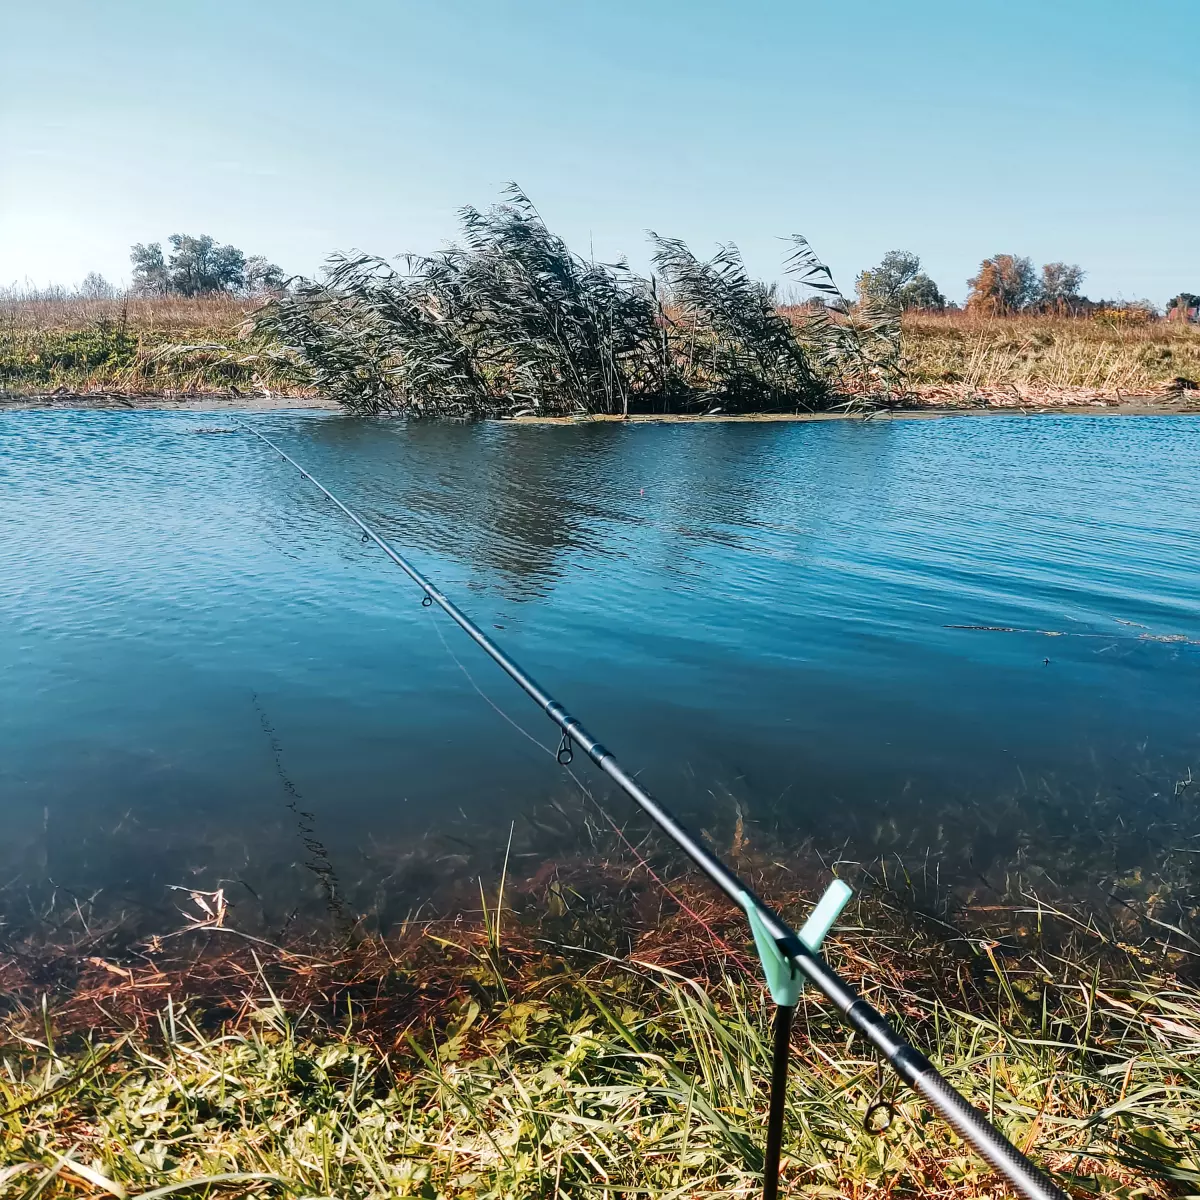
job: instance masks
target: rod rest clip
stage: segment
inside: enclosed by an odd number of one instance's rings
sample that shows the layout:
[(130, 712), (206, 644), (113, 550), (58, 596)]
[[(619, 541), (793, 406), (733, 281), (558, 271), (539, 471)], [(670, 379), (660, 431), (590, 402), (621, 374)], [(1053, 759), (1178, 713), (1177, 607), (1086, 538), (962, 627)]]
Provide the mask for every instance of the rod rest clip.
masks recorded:
[[(739, 898), (749, 922), (771, 996), (777, 1006), (791, 1008), (795, 1007), (804, 984), (803, 979), (789, 958), (785, 956), (763, 922), (756, 901), (746, 892), (742, 892)], [(819, 952), (826, 936), (837, 920), (853, 895), (852, 889), (842, 879), (835, 879), (828, 887), (798, 934), (800, 941), (814, 954)]]

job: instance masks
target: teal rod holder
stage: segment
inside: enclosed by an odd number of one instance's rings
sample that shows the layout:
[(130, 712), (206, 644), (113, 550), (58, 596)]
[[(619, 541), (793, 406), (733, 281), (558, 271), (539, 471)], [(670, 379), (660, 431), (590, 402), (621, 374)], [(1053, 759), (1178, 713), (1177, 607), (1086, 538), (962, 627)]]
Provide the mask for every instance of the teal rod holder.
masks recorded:
[[(803, 980), (790, 960), (785, 957), (774, 938), (764, 925), (756, 903), (747, 892), (742, 892), (740, 901), (748, 919), (772, 999), (780, 1007), (795, 1007), (803, 986)], [(814, 953), (818, 953), (828, 933), (838, 919), (853, 895), (852, 889), (842, 880), (836, 878), (828, 887), (798, 934), (802, 943)]]
[[(803, 979), (790, 959), (785, 956), (763, 922), (757, 904), (747, 892), (741, 891), (739, 898), (749, 921), (758, 953), (776, 1009), (773, 1032), (772, 1076), (766, 1141), (764, 1149), (763, 1200), (778, 1200), (786, 1085), (793, 1015), (803, 984)], [(806, 948), (816, 954), (852, 896), (852, 890), (843, 880), (835, 879), (828, 887), (797, 936)]]

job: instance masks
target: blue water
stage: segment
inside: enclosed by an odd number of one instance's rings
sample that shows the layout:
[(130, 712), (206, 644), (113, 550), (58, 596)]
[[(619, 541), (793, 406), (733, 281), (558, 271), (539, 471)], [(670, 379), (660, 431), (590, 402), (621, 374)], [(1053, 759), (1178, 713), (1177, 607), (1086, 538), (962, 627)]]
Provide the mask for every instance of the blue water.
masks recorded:
[[(288, 412), (249, 417), (381, 529), (605, 740), (662, 798), (720, 841), (740, 812), (760, 837), (838, 848), (847, 857), (935, 855), (949, 878), (1068, 858), (1122, 828), (1131, 834), (1114, 870), (1152, 869), (1175, 830), (1171, 815), (1200, 799), (1182, 780), (1200, 772), (1200, 421), (1184, 418), (1053, 417), (759, 424), (593, 426), (417, 425)], [(517, 825), (524, 854), (538, 855), (537, 831), (569, 817), (570, 780), (479, 697), (465, 671), (508, 714), (553, 746), (553, 729), (445, 619), (299, 475), (253, 439), (216, 413), (20, 411), (0, 416), (0, 811), (7, 837), (0, 861), (8, 897), (39, 882), (169, 911), (169, 884), (240, 887), (256, 895), (314, 892), (267, 731), (331, 864), (359, 906), (406, 904), (436, 890), (437, 874), (413, 866), (428, 848), (465, 861)], [(953, 629), (958, 624), (1062, 634)]]

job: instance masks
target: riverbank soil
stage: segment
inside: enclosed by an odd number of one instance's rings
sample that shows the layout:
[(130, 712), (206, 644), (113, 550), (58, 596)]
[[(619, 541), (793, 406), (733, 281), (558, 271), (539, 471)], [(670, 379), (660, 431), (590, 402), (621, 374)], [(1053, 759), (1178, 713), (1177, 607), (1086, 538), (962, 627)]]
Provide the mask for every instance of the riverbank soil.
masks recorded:
[[(1000, 391), (990, 395), (984, 391), (955, 401), (943, 395), (909, 396), (902, 405), (847, 412), (731, 414), (632, 414), (628, 417), (591, 415), (574, 418), (525, 416), (508, 419), (515, 424), (634, 423), (643, 422), (694, 423), (732, 423), (919, 418), (1016, 414), (1029, 417), (1057, 414), (1140, 416), (1200, 414), (1200, 393), (1097, 399), (1089, 393), (1065, 393), (1039, 401)], [(29, 409), (152, 410), (208, 412), (261, 412), (291, 410), (340, 411), (338, 404), (323, 397), (287, 392), (244, 393), (239, 391), (147, 392), (132, 394), (109, 391), (77, 392), (63, 389), (50, 393), (0, 394), (0, 411)]]

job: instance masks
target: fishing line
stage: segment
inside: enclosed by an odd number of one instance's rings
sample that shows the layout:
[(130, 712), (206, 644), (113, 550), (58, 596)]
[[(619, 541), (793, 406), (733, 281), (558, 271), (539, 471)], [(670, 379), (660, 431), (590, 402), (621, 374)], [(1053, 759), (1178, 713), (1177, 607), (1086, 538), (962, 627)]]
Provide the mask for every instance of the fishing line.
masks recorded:
[[(745, 911), (775, 999), (776, 984), (790, 980), (789, 989), (808, 982), (822, 992), (853, 1030), (863, 1035), (900, 1078), (929, 1103), (955, 1131), (1028, 1200), (1068, 1200), (1066, 1193), (998, 1131), (981, 1111), (970, 1104), (919, 1050), (904, 1041), (882, 1015), (827, 963), (816, 948), (834, 918), (820, 922), (824, 899), (810, 917), (808, 924), (820, 923), (821, 930), (811, 946), (646, 790), (607, 748), (431, 581), (314, 476), (265, 435), (235, 416), (233, 421), (272, 450), (310, 482), (422, 590), (425, 607), (436, 603), (538, 706), (561, 731), (564, 746), (577, 747), (660, 827), (708, 878)], [(777, 1026), (795, 1010), (777, 999)]]
[(466, 678), (476, 693), (506, 722), (522, 736), (545, 754), (556, 761), (572, 779), (582, 795), (590, 802), (652, 881), (688, 915), (704, 929), (715, 947), (725, 952), (746, 971), (750, 969), (745, 957), (727, 943), (700, 914), (690, 906), (657, 874), (634, 844), (630, 842), (622, 829), (571, 767), (570, 763), (562, 761), (557, 752), (534, 736), (484, 692), (470, 672), (453, 651), (444, 637), (435, 613), (429, 608), (431, 622), (447, 654)]
[(483, 691), (465, 666), (454, 653), (445, 639), (434, 613), (429, 609), (431, 623), (445, 651), (465, 677), (478, 695), (508, 724), (536, 747), (551, 758), (556, 758), (556, 752), (534, 736), (506, 712)]
[(574, 782), (582, 795), (591, 803), (653, 882), (687, 914), (703, 928), (716, 948), (724, 951), (745, 970), (750, 969), (745, 957), (733, 948), (660, 877), (626, 836), (622, 829), (570, 766), (559, 759), (557, 752), (539, 740), (506, 712), (482, 690), (468, 669), (457, 657), (446, 641), (438, 623), (436, 614), (430, 611), (430, 619), (445, 650), (479, 696), (505, 721), (532, 744), (558, 763)]

